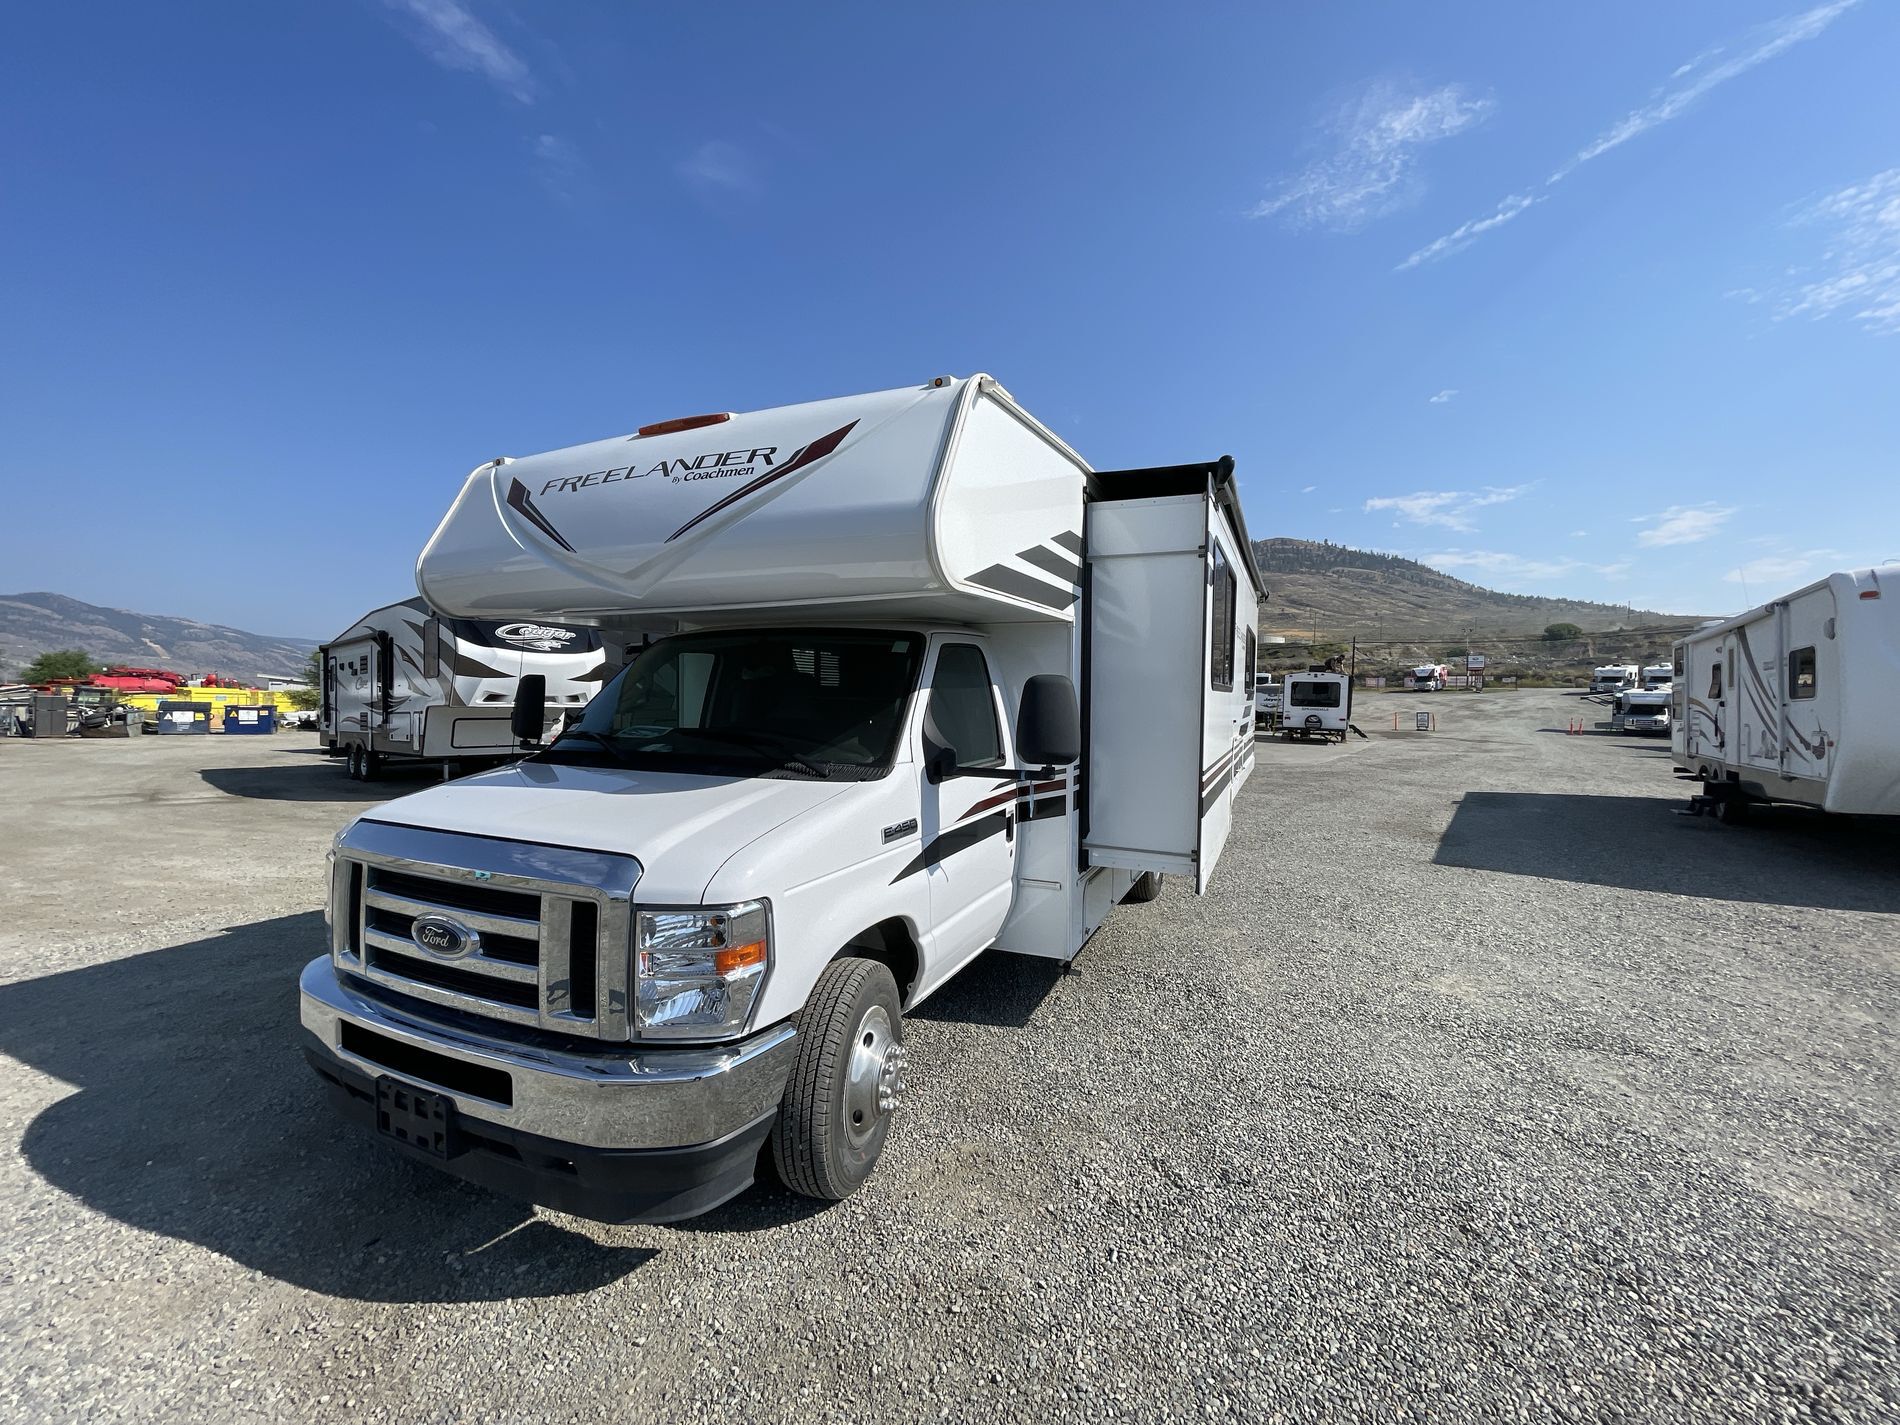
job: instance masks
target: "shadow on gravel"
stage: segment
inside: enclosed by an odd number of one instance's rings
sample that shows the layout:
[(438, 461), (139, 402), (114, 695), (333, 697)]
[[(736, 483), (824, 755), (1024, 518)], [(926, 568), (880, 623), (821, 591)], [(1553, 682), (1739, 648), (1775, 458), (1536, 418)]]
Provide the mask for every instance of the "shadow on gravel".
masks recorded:
[(371, 803), (386, 801), (423, 785), (432, 785), (441, 779), (436, 768), (402, 768), (390, 770), (373, 783), (359, 783), (349, 779), (340, 760), (325, 759), (317, 764), (248, 766), (202, 768), (199, 775), (207, 784), (223, 794), (254, 799), (302, 802)]
[(389, 1302), (456, 1302), (583, 1294), (618, 1280), (655, 1255), (646, 1249), (605, 1246), (536, 1215), (533, 1209), (407, 1161), (332, 1116), (296, 1046), (298, 972), (327, 934), (315, 913), (258, 922), (187, 944), (0, 988), (0, 1049), (79, 1090), (38, 1114), (24, 1134), (20, 1152), (45, 1180), (94, 1209), (139, 1229), (198, 1244), (281, 1281), (336, 1297)]
[(1565, 794), (1468, 792), (1460, 802), (1434, 856), (1435, 864), (1722, 900), (1900, 914), (1900, 832), (1882, 825), (1787, 808), (1760, 809), (1751, 825), (1736, 827), (1676, 814), (1687, 802), (1687, 783), (1683, 800)]
[(907, 1018), (1005, 1028), (1023, 1028), (1063, 976), (1063, 963), (993, 950), (977, 958)]

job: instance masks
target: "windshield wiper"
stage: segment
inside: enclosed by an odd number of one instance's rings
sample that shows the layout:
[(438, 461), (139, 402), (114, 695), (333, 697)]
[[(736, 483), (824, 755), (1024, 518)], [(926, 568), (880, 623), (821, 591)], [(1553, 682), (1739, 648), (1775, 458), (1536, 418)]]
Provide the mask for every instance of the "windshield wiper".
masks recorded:
[(546, 750), (554, 751), (572, 739), (585, 739), (592, 742), (606, 751), (618, 762), (623, 765), (632, 765), (625, 751), (619, 746), (614, 738), (585, 728), (571, 728), (561, 734)]
[(825, 773), (793, 752), (785, 751), (782, 747), (775, 753), (768, 744), (790, 741), (782, 735), (760, 730), (688, 728), (675, 728), (674, 733), (751, 748), (782, 759), (779, 765), (823, 779)]

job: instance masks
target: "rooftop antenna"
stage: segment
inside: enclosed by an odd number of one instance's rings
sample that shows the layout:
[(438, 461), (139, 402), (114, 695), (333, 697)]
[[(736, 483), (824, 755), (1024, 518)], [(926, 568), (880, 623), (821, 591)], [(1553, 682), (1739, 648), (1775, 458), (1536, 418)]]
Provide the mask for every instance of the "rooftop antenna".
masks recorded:
[(1744, 566), (1737, 566), (1736, 571), (1739, 581), (1743, 584), (1745, 600), (1745, 607), (1752, 607), (1752, 596), (1750, 592)]

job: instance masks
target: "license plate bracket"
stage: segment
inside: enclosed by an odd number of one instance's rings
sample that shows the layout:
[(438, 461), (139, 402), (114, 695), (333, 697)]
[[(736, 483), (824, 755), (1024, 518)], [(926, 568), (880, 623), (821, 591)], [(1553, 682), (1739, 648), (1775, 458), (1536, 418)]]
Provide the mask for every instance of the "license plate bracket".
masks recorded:
[(455, 1148), (455, 1107), (448, 1095), (420, 1089), (388, 1076), (380, 1076), (376, 1082), (376, 1126), (379, 1134), (434, 1158), (446, 1159), (454, 1155)]

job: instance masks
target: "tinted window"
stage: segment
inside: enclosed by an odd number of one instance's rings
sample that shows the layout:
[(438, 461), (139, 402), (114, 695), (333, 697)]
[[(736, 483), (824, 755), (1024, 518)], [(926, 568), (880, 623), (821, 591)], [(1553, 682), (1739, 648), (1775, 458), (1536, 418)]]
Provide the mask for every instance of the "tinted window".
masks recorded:
[(1236, 578), (1224, 551), (1218, 543), (1214, 546), (1210, 662), (1210, 686), (1216, 690), (1231, 690), (1234, 685), (1235, 630), (1236, 626)]
[(1720, 698), (1722, 694), (1722, 665), (1718, 662), (1711, 665), (1711, 679), (1708, 694), (1710, 698)]
[(932, 741), (955, 750), (959, 766), (1000, 766), (1003, 760), (1001, 738), (986, 661), (980, 649), (972, 644), (953, 643), (942, 646), (930, 690), (928, 733)]
[(1813, 646), (1792, 651), (1788, 660), (1788, 696), (1793, 699), (1810, 699), (1816, 696), (1817, 677), (1816, 666), (1816, 651)]
[(1341, 684), (1334, 682), (1312, 682), (1289, 680), (1287, 686), (1287, 700), (1290, 706), (1296, 708), (1332, 708), (1341, 706)]
[(736, 771), (746, 775), (814, 775), (850, 780), (879, 774), (889, 766), (922, 653), (922, 639), (914, 634), (850, 630), (776, 629), (682, 634), (649, 644), (588, 706), (575, 728), (543, 756), (685, 771)]

